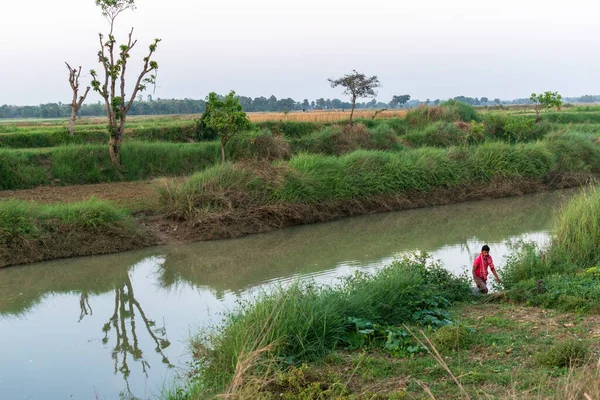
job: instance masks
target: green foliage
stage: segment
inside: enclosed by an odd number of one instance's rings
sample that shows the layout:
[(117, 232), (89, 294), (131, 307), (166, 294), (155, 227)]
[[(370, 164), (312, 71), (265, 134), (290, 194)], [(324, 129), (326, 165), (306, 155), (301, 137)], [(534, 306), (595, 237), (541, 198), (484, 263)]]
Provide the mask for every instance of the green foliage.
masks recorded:
[(207, 98), (206, 109), (205, 113), (206, 117), (204, 123), (206, 128), (214, 130), (220, 136), (222, 151), (222, 161), (225, 161), (224, 147), (232, 136), (239, 132), (250, 128), (251, 124), (246, 114), (239, 103), (239, 99), (235, 97), (235, 92), (233, 90), (221, 100), (215, 92), (211, 92)]
[(467, 348), (473, 341), (473, 330), (461, 324), (447, 324), (439, 329), (432, 335), (431, 340), (437, 350), (444, 351), (452, 350), (456, 351)]
[(553, 92), (548, 91), (539, 94), (533, 93), (531, 94), (530, 99), (533, 103), (547, 109), (556, 108), (559, 112), (562, 105), (562, 96), (557, 92)]
[(583, 364), (586, 360), (587, 354), (589, 353), (588, 346), (580, 340), (574, 339), (568, 339), (554, 344), (548, 349), (537, 354), (536, 359), (539, 364), (548, 367), (568, 368)]
[(380, 348), (394, 356), (399, 357), (413, 356), (421, 352), (427, 351), (426, 349), (417, 344), (410, 334), (404, 329), (392, 326), (386, 326), (378, 324), (374, 324), (366, 320), (359, 318), (349, 317), (345, 334), (341, 339), (340, 345), (346, 346), (350, 350), (354, 350), (365, 347), (374, 348)]
[(357, 98), (372, 97), (376, 95), (376, 89), (381, 86), (379, 80), (376, 75), (369, 77), (362, 73), (353, 70), (353, 72), (337, 79), (328, 79), (329, 82), (332, 88), (340, 86), (344, 88), (343, 94), (351, 97), (352, 111), (350, 115), (350, 123), (352, 123), (352, 114), (354, 110)]

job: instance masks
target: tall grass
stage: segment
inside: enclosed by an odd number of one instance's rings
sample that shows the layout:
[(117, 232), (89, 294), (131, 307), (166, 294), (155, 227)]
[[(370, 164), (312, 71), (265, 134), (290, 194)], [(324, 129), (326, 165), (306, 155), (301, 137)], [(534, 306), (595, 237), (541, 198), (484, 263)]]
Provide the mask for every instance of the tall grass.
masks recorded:
[(17, 200), (0, 201), (0, 228), (3, 238), (13, 238), (18, 235), (32, 236), (49, 229), (56, 224), (97, 227), (130, 221), (130, 216), (125, 210), (117, 208), (108, 202), (95, 199), (91, 199), (83, 202), (51, 205), (47, 205)]
[[(277, 363), (317, 360), (332, 351), (342, 341), (349, 317), (360, 318), (383, 324), (399, 324), (412, 320), (413, 313), (421, 309), (431, 296), (440, 296), (455, 300), (467, 299), (471, 294), (469, 283), (463, 278), (458, 278), (423, 256), (397, 261), (372, 275), (359, 273), (345, 279), (336, 287), (321, 287), (311, 282), (305, 283), (296, 282), (288, 287), (278, 287), (242, 304), (239, 309), (226, 315), (224, 322), (218, 329), (201, 334), (195, 341), (193, 346), (200, 370), (194, 378), (190, 391), (208, 396), (221, 392), (229, 385), (243, 356), (263, 351), (259, 357), (273, 360)], [(257, 373), (251, 369), (248, 374)]]
[(398, 143), (395, 133), (391, 127), (385, 124), (380, 124), (371, 129), (367, 129), (362, 123), (357, 123), (351, 126), (343, 126), (333, 125), (324, 127), (318, 132), (295, 139), (289, 140), (290, 147), (293, 153), (298, 153), (302, 152), (329, 155), (339, 155), (359, 149), (384, 150), (399, 150), (403, 147)]
[(464, 103), (454, 100), (449, 100), (438, 106), (429, 107), (423, 106), (410, 110), (406, 115), (406, 119), (409, 126), (416, 127), (422, 127), (436, 121), (454, 122), (459, 121), (467, 122), (476, 121), (480, 121), (480, 115), (473, 107)]
[(600, 311), (600, 270), (597, 266), (600, 261), (598, 250), (598, 243), (600, 239), (600, 187), (590, 187), (574, 198), (563, 208), (557, 218), (556, 227), (549, 248), (541, 250), (532, 244), (522, 244), (508, 261), (501, 273), (504, 285), (508, 290), (508, 297), (535, 305), (583, 311)]
[(76, 145), (52, 148), (43, 151), (37, 150), (0, 150), (0, 190), (29, 188), (44, 184), (70, 185), (127, 180), (137, 180), (163, 176), (187, 175), (213, 165), (219, 160), (219, 144), (215, 142), (190, 144), (132, 142), (124, 144), (121, 151), (122, 170), (118, 170), (111, 162), (105, 145)]
[(98, 254), (129, 250), (149, 243), (153, 240), (133, 221), (128, 212), (104, 201), (92, 199), (87, 201), (76, 203), (48, 205), (14, 200), (0, 201), (0, 267), (49, 259), (83, 255)]
[(0, 149), (0, 190), (34, 187), (35, 186), (50, 182), (46, 167), (49, 161), (49, 156), (48, 152), (16, 150), (6, 150)]
[(182, 216), (192, 210), (226, 210), (278, 203), (316, 203), (341, 200), (367, 198), (379, 195), (390, 195), (414, 191), (427, 192), (437, 188), (448, 188), (462, 185), (487, 183), (497, 179), (523, 178), (540, 181), (552, 170), (554, 159), (552, 154), (543, 143), (512, 145), (497, 143), (488, 143), (478, 147), (442, 149), (427, 148), (409, 149), (399, 152), (389, 152), (360, 150), (337, 157), (314, 154), (300, 154), (293, 157), (287, 162), (255, 165), (219, 165), (194, 175), (185, 184), (171, 185), (161, 192), (162, 203), (173, 213)]
[(592, 187), (584, 190), (567, 204), (561, 212), (557, 222), (551, 250), (554, 257), (571, 259), (583, 268), (594, 266), (600, 261), (600, 254), (598, 246), (600, 242), (600, 188), (596, 187)]

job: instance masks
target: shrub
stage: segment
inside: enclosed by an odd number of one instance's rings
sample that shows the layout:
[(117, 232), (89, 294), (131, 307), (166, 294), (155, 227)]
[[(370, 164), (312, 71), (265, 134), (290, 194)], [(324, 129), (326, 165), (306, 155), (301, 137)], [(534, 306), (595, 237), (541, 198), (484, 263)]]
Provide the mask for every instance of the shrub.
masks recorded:
[(588, 352), (588, 348), (584, 342), (576, 339), (571, 339), (556, 343), (548, 349), (545, 349), (537, 354), (536, 359), (538, 363), (544, 366), (552, 368), (555, 367), (566, 368), (579, 365), (584, 363)]
[(436, 349), (443, 351), (454, 350), (456, 351), (467, 348), (473, 341), (473, 336), (467, 327), (461, 324), (451, 324), (442, 327), (433, 334), (431, 338), (432, 343), (435, 345)]

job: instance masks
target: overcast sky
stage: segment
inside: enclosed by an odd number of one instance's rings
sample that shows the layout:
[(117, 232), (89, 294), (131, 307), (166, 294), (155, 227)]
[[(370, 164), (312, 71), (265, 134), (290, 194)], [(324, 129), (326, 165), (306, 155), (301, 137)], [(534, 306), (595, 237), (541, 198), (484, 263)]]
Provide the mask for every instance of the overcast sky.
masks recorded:
[[(125, 41), (128, 30), (133, 26), (138, 43), (130, 61), (129, 71), (140, 72), (143, 54), (154, 37), (163, 39), (155, 57), (159, 64), (158, 84), (153, 98), (205, 98), (209, 91), (225, 93), (232, 89), (241, 95), (291, 97), (295, 100), (342, 97), (339, 88), (331, 89), (326, 78), (340, 76), (354, 69), (370, 75), (378, 75), (382, 85), (377, 99), (388, 102), (393, 95), (407, 93), (420, 100), (452, 97), (457, 95), (509, 99), (528, 96), (533, 91), (558, 90), (564, 97), (600, 93), (600, 1), (468, 0), (389, 1), (323, 0), (230, 0), (226, 1), (170, 0), (138, 0), (136, 11), (127, 11), (117, 18), (117, 41)], [(87, 70), (102, 68), (97, 64), (98, 33), (107, 31), (107, 23), (93, 0), (31, 0), (3, 2), (0, 29), (0, 104), (32, 105), (48, 102), (71, 102), (65, 60), (86, 70), (85, 84), (90, 80)], [(97, 101), (101, 98), (94, 92), (87, 101)]]

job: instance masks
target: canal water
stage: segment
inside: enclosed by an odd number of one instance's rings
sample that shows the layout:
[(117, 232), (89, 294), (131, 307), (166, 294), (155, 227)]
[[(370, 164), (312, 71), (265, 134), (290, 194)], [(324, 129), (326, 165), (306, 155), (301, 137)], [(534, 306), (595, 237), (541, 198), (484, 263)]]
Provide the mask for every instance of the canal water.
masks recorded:
[(553, 214), (575, 191), (558, 191), (513, 198), (490, 200), (351, 218), (328, 223), (303, 226), (237, 239), (155, 248), (113, 255), (71, 259), (0, 269), (0, 400), (14, 400), (154, 398), (180, 374), (184, 374), (189, 357), (187, 346), (189, 338), (202, 329), (218, 324), (224, 311), (234, 310), (239, 300), (245, 299), (273, 284), (298, 279), (312, 279), (323, 284), (331, 284), (356, 270), (372, 271), (413, 251), (425, 251), (454, 273), (461, 274), (470, 265), (484, 243), (490, 245), (497, 267), (501, 268), (512, 243), (522, 240), (534, 241), (541, 244), (547, 242), (552, 228)]

